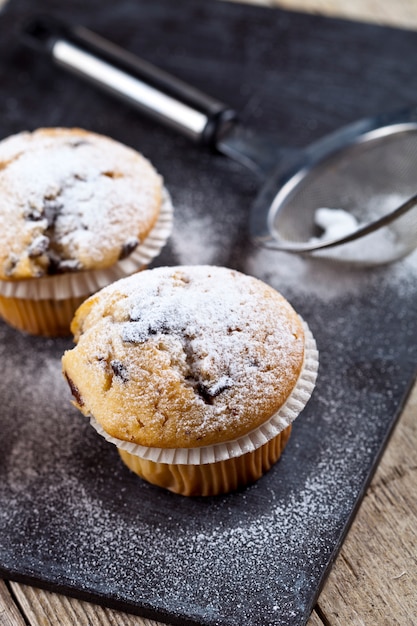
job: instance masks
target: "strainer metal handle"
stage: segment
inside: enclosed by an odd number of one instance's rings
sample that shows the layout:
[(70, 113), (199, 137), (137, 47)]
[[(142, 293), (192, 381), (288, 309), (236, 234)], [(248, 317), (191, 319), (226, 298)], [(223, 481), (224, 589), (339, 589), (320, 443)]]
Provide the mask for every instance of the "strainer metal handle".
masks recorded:
[(206, 94), (148, 62), (123, 49), (86, 28), (79, 26), (72, 27), (50, 15), (32, 16), (23, 26), (22, 30), (24, 42), (38, 52), (45, 53), (53, 59), (56, 64), (78, 75), (123, 100), (151, 118), (182, 134), (194, 142), (209, 146), (214, 146), (218, 135), (237, 117), (235, 111), (226, 104)]

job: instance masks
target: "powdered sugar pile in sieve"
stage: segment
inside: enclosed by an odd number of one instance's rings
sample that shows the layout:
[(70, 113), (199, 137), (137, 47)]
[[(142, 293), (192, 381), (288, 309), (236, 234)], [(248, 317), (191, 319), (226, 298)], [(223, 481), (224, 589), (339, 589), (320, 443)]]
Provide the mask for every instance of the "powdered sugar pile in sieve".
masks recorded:
[(313, 237), (308, 241), (313, 242), (317, 242), (344, 237), (358, 229), (359, 224), (356, 218), (350, 213), (342, 209), (338, 209), (323, 207), (319, 207), (315, 213), (315, 223), (323, 229), (323, 234), (319, 237)]

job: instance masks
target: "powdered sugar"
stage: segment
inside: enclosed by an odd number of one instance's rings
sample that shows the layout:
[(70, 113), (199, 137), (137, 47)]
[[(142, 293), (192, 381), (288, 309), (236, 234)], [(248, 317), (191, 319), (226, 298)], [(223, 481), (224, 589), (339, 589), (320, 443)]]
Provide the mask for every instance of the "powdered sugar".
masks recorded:
[(265, 250), (260, 248), (249, 257), (245, 266), (246, 271), (269, 283), (289, 296), (300, 294), (326, 301), (330, 301), (353, 294), (358, 294), (382, 283), (387, 284), (393, 281), (397, 283), (400, 290), (414, 289), (414, 279), (417, 274), (417, 250), (402, 261), (391, 265), (378, 268), (357, 268), (324, 259), (306, 258), (294, 255)]
[(342, 209), (335, 209), (324, 207), (316, 209), (315, 216), (315, 223), (323, 229), (323, 234), (317, 238), (311, 238), (309, 242), (316, 242), (340, 238), (345, 236), (355, 231), (359, 226), (358, 222), (352, 214)]
[(187, 202), (186, 204), (182, 204), (180, 212), (176, 216), (176, 220), (172, 237), (172, 244), (174, 252), (178, 257), (179, 262), (186, 265), (197, 264), (197, 265), (218, 263), (221, 258), (225, 253), (229, 245), (228, 233), (225, 231), (223, 223), (216, 222), (215, 218), (209, 213), (198, 216), (195, 207)]
[[(338, 241), (354, 233), (357, 238), (339, 245), (321, 248), (313, 252), (315, 256), (365, 266), (371, 266), (393, 262), (405, 256), (417, 248), (417, 202), (397, 194), (387, 194), (374, 196), (359, 213), (364, 214), (363, 221), (359, 221), (352, 212), (341, 209), (331, 209), (323, 207), (316, 209), (314, 216), (316, 225), (320, 227), (323, 231), (320, 237), (311, 237), (308, 243), (320, 246), (324, 243)], [(382, 225), (379, 220), (387, 215), (392, 219), (386, 224)], [(368, 228), (373, 229), (366, 234)]]

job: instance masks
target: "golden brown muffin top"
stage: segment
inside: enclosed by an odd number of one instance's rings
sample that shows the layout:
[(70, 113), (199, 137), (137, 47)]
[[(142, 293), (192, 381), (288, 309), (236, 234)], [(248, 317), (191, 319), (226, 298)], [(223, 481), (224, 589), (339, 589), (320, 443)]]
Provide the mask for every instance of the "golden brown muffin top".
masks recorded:
[(16, 280), (72, 271), (106, 268), (129, 255), (148, 234), (157, 220), (161, 204), (162, 180), (148, 161), (137, 152), (107, 137), (80, 129), (46, 128), (14, 135), (0, 142), (0, 218), (2, 226), (0, 233), (0, 280)]
[(226, 268), (206, 266), (182, 266), (147, 270), (112, 284), (90, 298), (78, 310), (71, 326), (77, 345), (63, 355), (63, 369), (72, 390), (75, 405), (86, 415), (92, 415), (111, 436), (141, 445), (162, 448), (189, 448), (229, 441), (246, 434), (263, 423), (281, 408), (296, 385), (304, 361), (304, 333), (301, 320), (286, 300), (271, 287), (256, 279)]

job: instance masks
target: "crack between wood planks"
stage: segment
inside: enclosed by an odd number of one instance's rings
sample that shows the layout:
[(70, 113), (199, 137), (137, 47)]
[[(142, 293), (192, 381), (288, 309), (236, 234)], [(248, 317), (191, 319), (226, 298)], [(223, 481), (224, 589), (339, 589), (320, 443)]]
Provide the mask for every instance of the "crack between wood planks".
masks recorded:
[(25, 624), (27, 625), (25, 626), (31, 626), (31, 624), (27, 617), (23, 608), (12, 586), (8, 580), (4, 580), (4, 582), (12, 599), (15, 604), (20, 616)]
[(350, 560), (346, 557), (346, 555), (341, 552), (340, 554), (340, 558), (343, 560), (347, 567), (349, 571), (350, 571), (354, 578), (358, 580), (359, 578), (359, 576), (353, 565)]
[(331, 626), (331, 623), (326, 616), (324, 612), (318, 604), (316, 604), (314, 608), (315, 611), (319, 619), (322, 621), (323, 625), (324, 626)]

